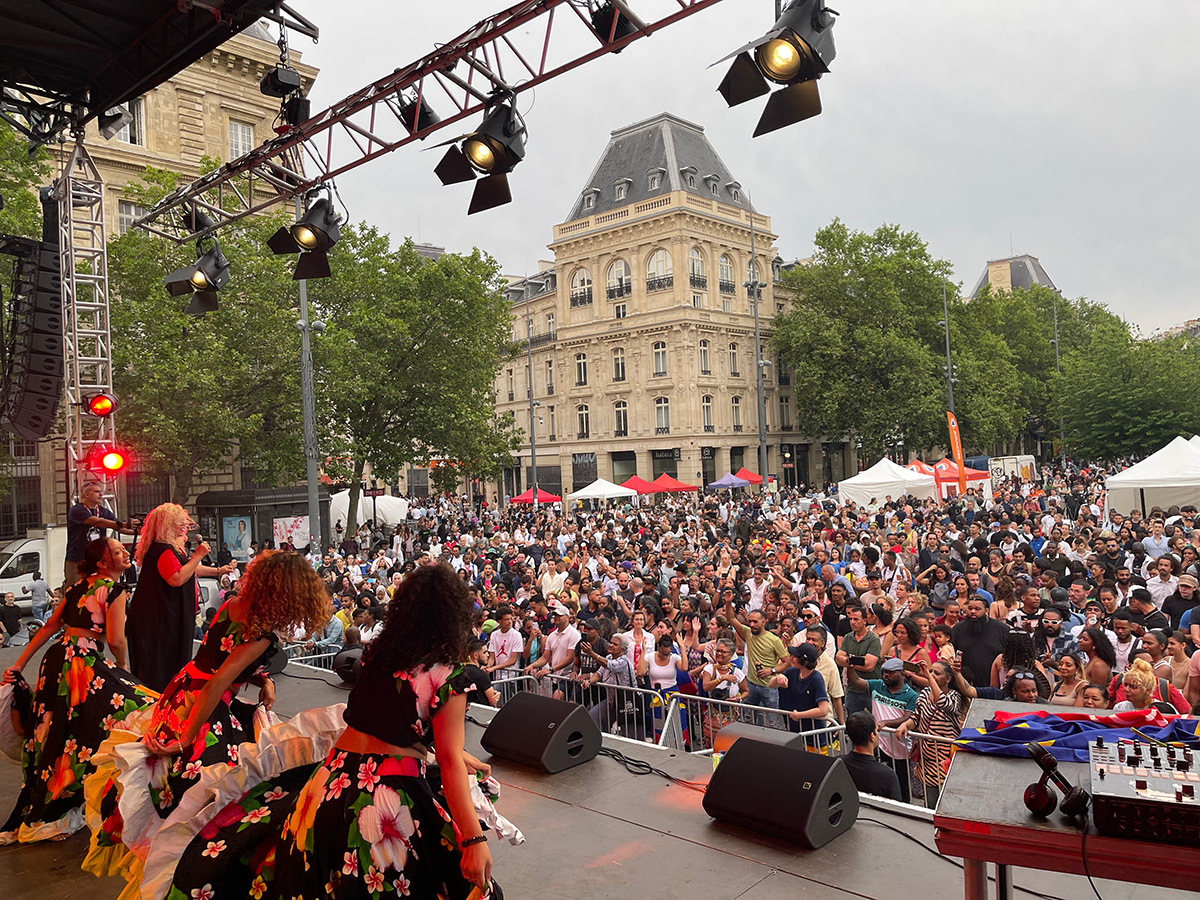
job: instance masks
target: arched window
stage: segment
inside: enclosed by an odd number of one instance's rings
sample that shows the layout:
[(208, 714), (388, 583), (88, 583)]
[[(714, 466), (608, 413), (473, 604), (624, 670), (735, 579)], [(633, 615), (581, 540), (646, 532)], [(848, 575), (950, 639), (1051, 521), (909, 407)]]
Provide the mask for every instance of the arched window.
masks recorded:
[(613, 370), (612, 380), (615, 382), (624, 382), (626, 379), (626, 368), (625, 353), (623, 349), (618, 348), (613, 351)]
[(660, 435), (670, 433), (670, 403), (668, 398), (661, 397), (655, 399), (655, 411), (656, 433)]
[(735, 292), (736, 288), (734, 276), (734, 265), (730, 256), (726, 255), (722, 255), (719, 260), (719, 285), (721, 292), (731, 294)]
[(654, 291), (668, 289), (673, 286), (673, 271), (671, 254), (665, 249), (659, 249), (650, 256), (647, 263), (647, 279), (646, 283), (647, 291)]
[(690, 286), (694, 289), (700, 289), (702, 290), (707, 288), (707, 281), (703, 256), (698, 248), (691, 248), (689, 255), (689, 270)]
[(738, 361), (738, 345), (736, 342), (729, 345), (729, 372), (731, 376), (736, 376), (740, 375)]
[(628, 411), (627, 402), (623, 401), (617, 401), (614, 405), (614, 437), (624, 437), (628, 436)]
[(653, 376), (665, 376), (667, 373), (667, 346), (665, 342), (660, 341), (652, 343)]
[(739, 433), (742, 429), (741, 406), (741, 400), (740, 396), (733, 396), (731, 399), (731, 419), (734, 431)]
[(747, 281), (754, 282), (758, 280), (758, 267), (755, 260), (751, 259), (747, 264)]
[(570, 306), (576, 306), (589, 305), (592, 301), (592, 282), (589, 270), (581, 267), (573, 273), (570, 286)]
[(577, 407), (577, 437), (581, 439), (590, 437), (590, 418), (588, 405), (584, 404)]
[(699, 366), (701, 374), (711, 374), (710, 355), (710, 344), (708, 340), (701, 340), (699, 343)]
[(711, 395), (703, 395), (701, 402), (703, 431), (711, 433), (715, 431), (713, 420), (713, 401)]
[(610, 300), (625, 296), (631, 293), (631, 273), (628, 263), (622, 259), (617, 259), (608, 267), (607, 278), (607, 295)]
[(582, 386), (587, 384), (587, 353), (578, 353), (575, 358), (576, 370), (576, 386)]

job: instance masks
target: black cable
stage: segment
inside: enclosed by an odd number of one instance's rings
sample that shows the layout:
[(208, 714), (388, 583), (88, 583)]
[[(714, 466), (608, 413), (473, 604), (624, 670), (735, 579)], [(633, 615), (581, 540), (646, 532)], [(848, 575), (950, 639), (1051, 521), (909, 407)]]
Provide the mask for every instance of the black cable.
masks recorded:
[[(883, 827), (900, 835), (921, 847), (930, 853), (959, 869), (964, 869), (963, 864), (950, 857), (946, 856), (912, 835), (888, 823), (876, 819), (859, 816), (858, 821), (870, 823)], [(1013, 889), (1045, 900), (1063, 900), (1063, 898), (1038, 892), (1015, 884)], [(987, 880), (994, 880), (990, 875)]]
[(1090, 829), (1086, 818), (1082, 826), (1081, 853), (1084, 871), (1093, 892), (1098, 900), (1103, 900), (1093, 879), (1090, 869), (1087, 853), (1087, 839)]
[(299, 675), (289, 672), (286, 669), (278, 674), (282, 676), (302, 680), (309, 680), (319, 682), (326, 685), (335, 687), (337, 687), (325, 679), (312, 676)]
[(656, 774), (674, 783), (692, 790), (703, 793), (706, 791), (706, 785), (681, 779), (653, 766), (645, 760), (628, 757), (613, 748), (602, 747), (599, 751), (599, 755), (613, 759), (621, 764), (632, 774), (639, 775)]

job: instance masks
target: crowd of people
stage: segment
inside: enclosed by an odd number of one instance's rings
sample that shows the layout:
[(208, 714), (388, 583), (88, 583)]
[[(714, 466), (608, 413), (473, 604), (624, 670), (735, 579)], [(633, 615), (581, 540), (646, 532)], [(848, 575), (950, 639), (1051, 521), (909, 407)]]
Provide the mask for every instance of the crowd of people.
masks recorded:
[[(131, 562), (120, 542), (104, 537), (87, 542), (75, 582), (3, 680), (17, 687), (35, 653), (50, 642), (30, 697), (24, 788), (0, 840), (37, 840), (91, 826), (90, 871), (123, 874), (159, 892), (201, 897), (217, 878), (256, 898), (334, 890), (337, 896), (366, 896), (387, 884), (404, 894), (420, 883), (453, 898), (490, 885), (490, 860), (480, 823), (497, 815), (475, 791), (488, 768), (462, 749), (465, 703), (500, 703), (505, 682), (526, 675), (543, 692), (585, 704), (602, 730), (652, 739), (649, 711), (630, 700), (636, 692), (710, 699), (713, 711), (688, 741), (707, 741), (722, 722), (717, 709), (747, 708), (759, 724), (811, 733), (813, 749), (829, 753), (838, 742), (862, 791), (935, 804), (971, 698), (1071, 707), (1190, 713), (1200, 700), (1200, 535), (1193, 508), (1102, 510), (1103, 474), (1074, 469), (941, 501), (883, 497), (863, 507), (840, 502), (835, 491), (789, 490), (777, 495), (712, 492), (584, 508), (500, 506), (448, 497), (410, 501), (410, 519), (393, 528), (368, 525), (326, 550), (252, 547), (247, 568), (186, 540), (194, 521), (169, 503), (148, 516), (137, 548), (138, 586), (130, 603), (121, 577)], [(341, 710), (310, 711), (283, 725), (272, 723), (271, 660), (288, 649), (324, 661), (354, 686), (342, 720)], [(221, 577), (222, 604), (205, 619), (195, 603), (197, 573)], [(229, 800), (214, 819), (197, 818), (187, 799), (198, 784)], [(249, 765), (237, 755), (246, 740), (271, 764)], [(164, 631), (170, 639), (138, 642), (142, 627)], [(194, 656), (182, 646), (198, 626), (203, 640)], [(247, 683), (259, 687), (257, 704), (238, 697)], [(271, 751), (278, 742), (301, 748), (292, 756)]]

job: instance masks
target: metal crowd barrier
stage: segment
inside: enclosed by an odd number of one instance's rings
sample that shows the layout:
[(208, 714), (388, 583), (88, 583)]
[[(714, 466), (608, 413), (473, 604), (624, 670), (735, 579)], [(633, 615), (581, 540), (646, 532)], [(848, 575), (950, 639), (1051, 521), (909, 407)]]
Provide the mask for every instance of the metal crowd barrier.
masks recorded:
[[(717, 733), (727, 725), (737, 723), (751, 724), (783, 731), (791, 731), (787, 711), (708, 697), (673, 692), (664, 718), (667, 725), (657, 743), (662, 746), (697, 754), (711, 754)], [(844, 727), (836, 723), (811, 730), (798, 732), (803, 741), (804, 749), (825, 754), (841, 754), (848, 751), (848, 744), (844, 737)]]
[[(895, 770), (901, 783), (902, 794), (910, 804), (932, 810), (936, 807), (946, 775), (946, 764), (956, 747), (955, 739), (941, 736), (910, 731), (907, 736), (912, 739), (912, 749), (908, 758), (893, 760), (880, 751), (880, 759)], [(881, 727), (879, 731), (894, 734), (895, 728)]]
[(288, 656), (289, 665), (298, 665), (323, 671), (331, 671), (333, 667), (333, 660), (339, 651), (324, 653), (307, 653), (303, 644), (286, 645), (284, 649)]

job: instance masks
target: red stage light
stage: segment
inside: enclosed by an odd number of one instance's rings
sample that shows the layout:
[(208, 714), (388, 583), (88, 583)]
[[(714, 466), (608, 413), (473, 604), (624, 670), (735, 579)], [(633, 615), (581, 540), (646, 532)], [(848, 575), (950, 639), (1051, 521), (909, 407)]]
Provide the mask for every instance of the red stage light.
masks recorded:
[(101, 393), (90, 396), (87, 401), (89, 414), (102, 418), (114, 414), (117, 405), (116, 399), (112, 394)]

